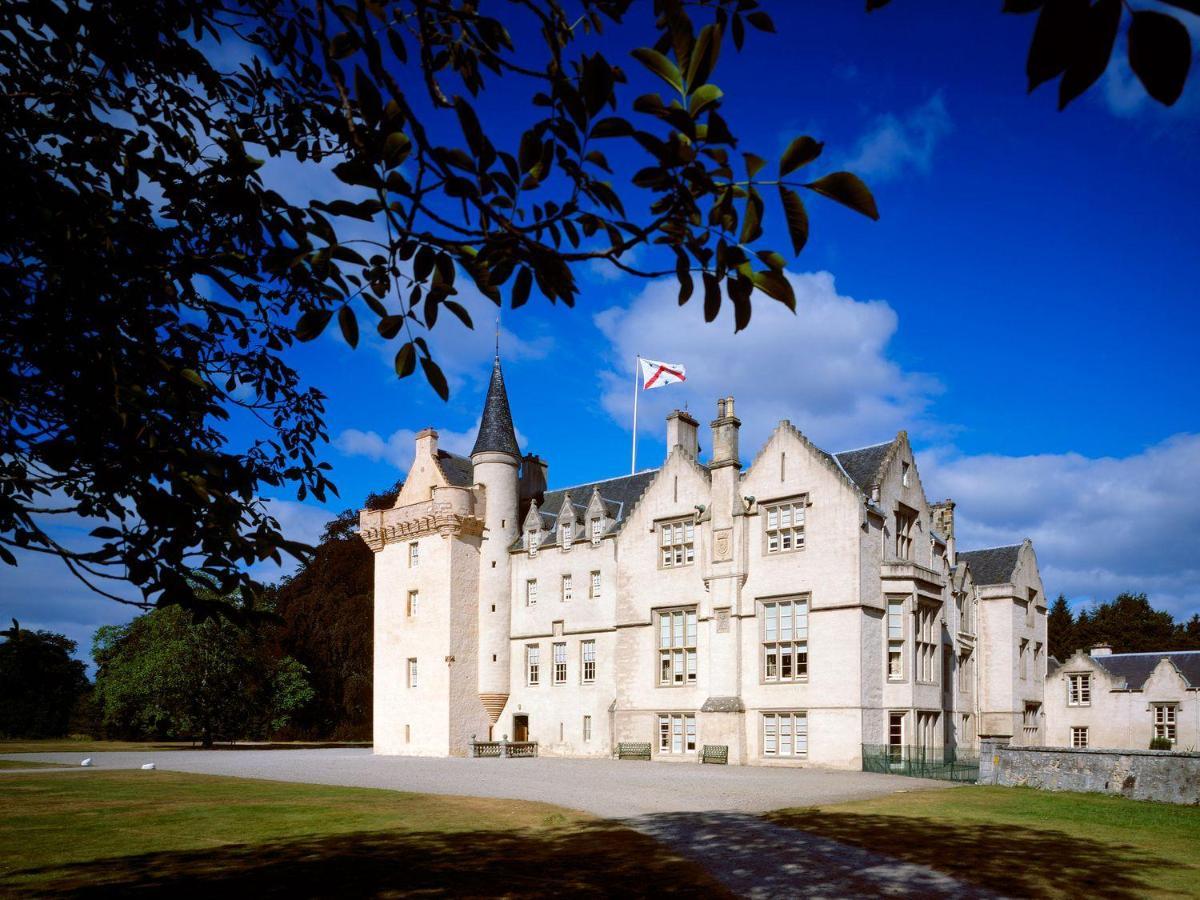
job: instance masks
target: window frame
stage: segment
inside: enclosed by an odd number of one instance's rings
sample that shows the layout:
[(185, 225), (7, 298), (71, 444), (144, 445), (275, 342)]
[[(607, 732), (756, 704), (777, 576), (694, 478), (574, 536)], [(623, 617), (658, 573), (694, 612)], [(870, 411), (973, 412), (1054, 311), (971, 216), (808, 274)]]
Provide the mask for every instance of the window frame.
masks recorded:
[[(885, 670), (886, 680), (890, 683), (904, 683), (908, 681), (905, 661), (909, 627), (907, 609), (909, 595), (885, 595), (885, 623), (884, 628), (885, 650)], [(898, 607), (899, 637), (893, 635), (893, 607)], [(893, 654), (895, 654), (896, 665), (893, 665)]]
[(591, 570), (589, 574), (589, 599), (600, 599), (602, 591), (601, 570)]
[[(655, 610), (655, 638), (657, 666), (655, 680), (656, 686), (662, 688), (680, 688), (698, 685), (698, 605), (688, 605)], [(669, 663), (665, 671), (668, 677), (664, 680), (664, 661)], [(677, 628), (675, 624), (677, 616), (683, 625)], [(665, 635), (663, 628), (664, 621), (669, 622)], [(689, 642), (689, 624), (692, 628)], [(664, 644), (664, 637), (668, 638), (668, 643)], [(676, 680), (677, 675), (681, 676), (681, 680)]]
[(408, 548), (408, 568), (414, 568), (419, 567), (420, 558), (419, 547), (419, 541), (414, 541), (409, 543)]
[[(775, 556), (788, 553), (802, 551), (807, 548), (807, 510), (811, 504), (807, 492), (797, 495), (761, 502), (759, 506), (763, 524), (762, 535), (762, 551), (764, 556)], [(787, 512), (788, 525), (783, 524), (785, 508)], [(784, 547), (785, 537), (790, 546)], [(799, 524), (797, 524), (797, 512), (799, 516)], [(774, 547), (771, 545), (774, 536)]]
[(941, 644), (937, 626), (938, 612), (937, 604), (924, 602), (918, 599), (916, 603), (916, 621), (914, 625), (914, 682), (920, 684), (937, 685), (939, 673), (938, 656)]
[(540, 644), (527, 644), (525, 647), (525, 665), (526, 687), (540, 686)]
[[(1067, 689), (1067, 707), (1091, 707), (1091, 672), (1083, 672), (1081, 673), (1066, 673)], [(1080, 689), (1076, 691), (1075, 682), (1078, 678)]]
[[(699, 743), (697, 717), (694, 712), (659, 712), (656, 719), (658, 731), (658, 755), (686, 757), (697, 753)], [(680, 749), (675, 749), (675, 739), (678, 735)]]
[(537, 605), (538, 595), (538, 578), (526, 578), (525, 603), (525, 607), (533, 607)]
[[(759, 630), (759, 671), (761, 684), (785, 684), (806, 683), (809, 679), (809, 623), (811, 611), (811, 597), (808, 593), (793, 596), (764, 599), (758, 602), (761, 624)], [(788, 637), (784, 638), (782, 610), (786, 607), (790, 610)], [(796, 614), (799, 608), (803, 608), (803, 637), (800, 636), (799, 618)], [(789, 675), (784, 675), (784, 659), (789, 660)], [(775, 674), (771, 674), (771, 658), (773, 654)], [(772, 635), (771, 623), (776, 626)]]
[(895, 532), (893, 544), (896, 559), (902, 561), (913, 561), (913, 551), (915, 544), (915, 540), (913, 536), (919, 516), (916, 510), (902, 503), (898, 503), (894, 513), (894, 522)]
[(419, 589), (411, 589), (407, 591), (406, 608), (406, 618), (413, 618), (417, 617), (419, 610)]
[(571, 602), (573, 599), (573, 579), (570, 573), (561, 575), (560, 582), (560, 602)]
[[(695, 543), (696, 517), (692, 515), (656, 522), (658, 565), (659, 570), (683, 568), (695, 563)], [(679, 540), (675, 539), (678, 530)]]
[(1152, 722), (1155, 739), (1164, 738), (1170, 741), (1173, 747), (1177, 744), (1178, 710), (1179, 704), (1174, 702), (1152, 703)]
[(554, 642), (552, 645), (552, 686), (566, 685), (567, 681), (568, 669), (567, 659), (566, 642)]
[(596, 675), (596, 639), (582, 639), (580, 643), (581, 679), (581, 684), (588, 685), (595, 683)]
[(1090, 745), (1089, 726), (1070, 726), (1070, 745), (1072, 749), (1087, 749)]
[[(807, 759), (809, 750), (809, 727), (807, 710), (772, 710), (760, 713), (760, 756), (765, 759), (789, 760), (794, 759)], [(785, 719), (787, 723), (789, 752), (783, 753), (783, 727)], [(797, 751), (796, 747), (801, 733), (800, 726), (803, 722), (803, 751)]]
[(418, 673), (418, 657), (407, 658), (406, 673), (406, 684), (409, 689), (415, 689), (419, 686)]

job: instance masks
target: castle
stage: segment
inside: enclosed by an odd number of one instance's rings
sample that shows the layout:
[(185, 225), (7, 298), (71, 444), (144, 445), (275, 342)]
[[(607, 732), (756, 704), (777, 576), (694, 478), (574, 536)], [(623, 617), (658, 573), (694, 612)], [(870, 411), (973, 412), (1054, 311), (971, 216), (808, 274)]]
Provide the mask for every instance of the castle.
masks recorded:
[(886, 748), (891, 753), (972, 751), (982, 736), (1006, 737), (1016, 744), (1041, 743), (1046, 655), (1046, 602), (1032, 544), (959, 552), (954, 539), (954, 502), (927, 500), (906, 434), (868, 448), (828, 454), (783, 420), (744, 467), (733, 397), (718, 399), (708, 459), (700, 460), (698, 421), (678, 409), (666, 417), (667, 457), (656, 469), (550, 491), (546, 462), (519, 449), (500, 364), (496, 358), (475, 446), (469, 459), (443, 451), (432, 428), (416, 435), (414, 462), (392, 509), (361, 511), (360, 534), (375, 554), (374, 752), (426, 756), (467, 755), (473, 740), (536, 741), (542, 755), (609, 757), (620, 743), (649, 743), (656, 760), (694, 760), (702, 746), (726, 746), (730, 764), (811, 764), (859, 769), (866, 748)]

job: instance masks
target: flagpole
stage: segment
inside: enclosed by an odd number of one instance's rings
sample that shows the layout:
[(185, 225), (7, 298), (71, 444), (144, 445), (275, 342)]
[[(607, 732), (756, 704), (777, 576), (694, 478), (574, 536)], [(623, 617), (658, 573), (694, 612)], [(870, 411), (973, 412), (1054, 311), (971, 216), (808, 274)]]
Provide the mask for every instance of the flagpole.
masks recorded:
[(640, 354), (635, 357), (635, 361), (633, 411), (633, 426), (631, 460), (631, 475), (636, 474), (637, 423), (637, 418), (639, 387), (638, 382), (640, 371)]

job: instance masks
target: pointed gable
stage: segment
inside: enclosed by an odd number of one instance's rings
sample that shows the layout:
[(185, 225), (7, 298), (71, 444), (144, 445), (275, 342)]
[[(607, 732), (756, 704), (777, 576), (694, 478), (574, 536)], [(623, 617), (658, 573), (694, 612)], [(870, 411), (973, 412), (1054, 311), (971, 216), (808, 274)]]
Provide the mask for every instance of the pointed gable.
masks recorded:
[(971, 570), (974, 582), (979, 585), (1005, 584), (1011, 582), (1019, 561), (1020, 551), (1023, 545), (1015, 545), (967, 551), (960, 551), (956, 554), (959, 565), (965, 563)]

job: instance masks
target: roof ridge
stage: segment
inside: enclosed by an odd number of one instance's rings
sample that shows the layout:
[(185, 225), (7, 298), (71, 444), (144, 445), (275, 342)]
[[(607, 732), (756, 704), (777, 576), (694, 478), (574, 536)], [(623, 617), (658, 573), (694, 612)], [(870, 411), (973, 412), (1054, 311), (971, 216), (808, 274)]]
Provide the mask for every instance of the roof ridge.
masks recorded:
[(833, 451), (832, 455), (836, 456), (842, 454), (856, 452), (863, 450), (876, 448), (882, 446), (889, 445), (895, 441), (895, 437), (894, 439), (879, 442), (872, 444), (847, 449), (839, 451)]
[(1018, 549), (1025, 545), (1023, 540), (1022, 542), (1014, 544), (1007, 544), (990, 547), (977, 548), (972, 550), (963, 550), (957, 551), (957, 555), (961, 556), (961, 555), (978, 552), (985, 552), (991, 550), (995, 550), (1015, 548)]
[(1161, 651), (1135, 651), (1116, 653), (1111, 653), (1101, 657), (1092, 657), (1095, 658), (1109, 658), (1117, 656), (1163, 656), (1179, 654), (1188, 654), (1193, 653), (1200, 654), (1200, 650), (1163, 650)]
[(622, 479), (635, 477), (639, 475), (656, 472), (662, 467), (654, 467), (652, 468), (644, 469), (627, 475), (615, 476), (594, 481), (587, 481), (563, 487), (549, 488), (544, 493), (552, 493), (569, 491), (575, 488), (597, 486), (605, 483)]

